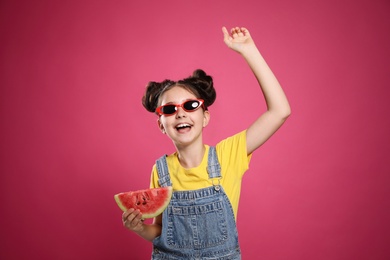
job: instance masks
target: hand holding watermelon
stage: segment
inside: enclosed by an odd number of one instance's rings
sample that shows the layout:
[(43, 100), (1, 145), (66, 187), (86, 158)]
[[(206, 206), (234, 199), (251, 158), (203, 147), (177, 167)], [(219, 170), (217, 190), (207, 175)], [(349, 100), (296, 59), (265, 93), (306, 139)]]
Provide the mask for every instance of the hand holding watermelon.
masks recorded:
[(122, 217), (123, 223), (124, 226), (130, 230), (134, 231), (138, 233), (143, 231), (143, 222), (142, 213), (138, 210), (140, 209), (135, 210), (134, 208), (130, 208), (130, 209), (123, 213)]

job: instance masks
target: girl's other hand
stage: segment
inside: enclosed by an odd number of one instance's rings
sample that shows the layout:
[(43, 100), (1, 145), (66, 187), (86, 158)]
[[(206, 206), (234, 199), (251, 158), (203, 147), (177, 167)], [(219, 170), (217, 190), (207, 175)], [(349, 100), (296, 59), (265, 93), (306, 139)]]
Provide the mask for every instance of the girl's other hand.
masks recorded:
[(246, 28), (242, 27), (233, 27), (230, 31), (230, 35), (226, 27), (222, 27), (222, 31), (224, 36), (224, 41), (227, 46), (233, 50), (237, 52), (242, 54), (244, 52), (248, 49), (249, 49), (256, 46), (249, 32)]
[(144, 226), (143, 225), (142, 214), (138, 209), (136, 210), (132, 208), (122, 214), (123, 225), (130, 230), (131, 230), (138, 233), (142, 231), (143, 231)]

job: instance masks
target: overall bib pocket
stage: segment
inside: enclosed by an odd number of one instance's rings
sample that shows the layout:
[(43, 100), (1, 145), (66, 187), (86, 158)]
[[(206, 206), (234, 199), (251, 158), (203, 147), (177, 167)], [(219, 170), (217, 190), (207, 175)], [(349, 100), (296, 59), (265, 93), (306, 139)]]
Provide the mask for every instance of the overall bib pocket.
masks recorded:
[(167, 242), (172, 248), (183, 249), (187, 248), (202, 249), (212, 247), (223, 244), (228, 239), (228, 234), (226, 216), (226, 212), (223, 203), (219, 200), (206, 204), (194, 206), (179, 206), (169, 205), (168, 210)]

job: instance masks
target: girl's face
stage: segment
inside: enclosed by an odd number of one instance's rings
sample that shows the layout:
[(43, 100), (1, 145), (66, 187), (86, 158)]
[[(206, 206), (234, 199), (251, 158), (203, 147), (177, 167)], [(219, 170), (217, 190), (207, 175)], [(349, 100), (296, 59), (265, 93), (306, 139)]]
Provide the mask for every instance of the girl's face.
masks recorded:
[[(203, 145), (202, 136), (202, 130), (208, 123), (211, 115), (201, 107), (195, 111), (187, 112), (182, 107), (178, 107), (177, 113), (172, 115), (161, 115), (158, 120), (158, 124), (161, 131), (169, 136), (177, 147), (187, 146), (194, 143), (199, 142)], [(169, 104), (181, 104), (188, 100), (197, 99), (197, 97), (191, 92), (180, 86), (175, 86), (162, 94), (159, 101), (159, 106)]]

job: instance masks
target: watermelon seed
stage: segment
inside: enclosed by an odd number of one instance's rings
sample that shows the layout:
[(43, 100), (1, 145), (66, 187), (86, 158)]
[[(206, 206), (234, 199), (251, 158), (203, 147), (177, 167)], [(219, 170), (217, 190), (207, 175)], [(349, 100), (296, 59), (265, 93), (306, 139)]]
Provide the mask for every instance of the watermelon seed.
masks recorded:
[(146, 192), (144, 192), (143, 195), (143, 199), (146, 200), (150, 200), (150, 197), (148, 193)]

